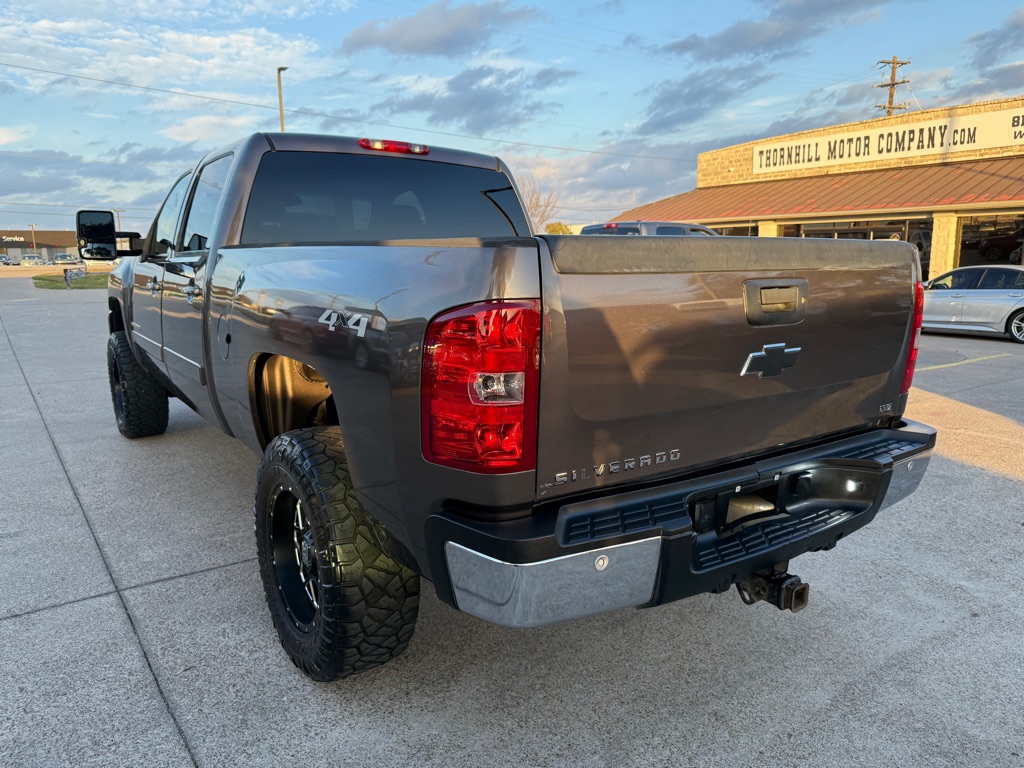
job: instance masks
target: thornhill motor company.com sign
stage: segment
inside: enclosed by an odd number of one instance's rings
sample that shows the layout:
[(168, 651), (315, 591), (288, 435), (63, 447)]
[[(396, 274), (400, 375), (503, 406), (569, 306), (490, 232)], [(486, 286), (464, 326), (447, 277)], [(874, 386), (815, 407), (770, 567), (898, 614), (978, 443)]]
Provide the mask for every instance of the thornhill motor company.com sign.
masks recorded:
[(808, 138), (804, 140), (759, 144), (753, 147), (753, 173), (757, 174), (825, 167), (908, 157), (917, 157), (968, 150), (981, 150), (1024, 145), (1024, 112), (1020, 108), (872, 128), (865, 125), (864, 129)]

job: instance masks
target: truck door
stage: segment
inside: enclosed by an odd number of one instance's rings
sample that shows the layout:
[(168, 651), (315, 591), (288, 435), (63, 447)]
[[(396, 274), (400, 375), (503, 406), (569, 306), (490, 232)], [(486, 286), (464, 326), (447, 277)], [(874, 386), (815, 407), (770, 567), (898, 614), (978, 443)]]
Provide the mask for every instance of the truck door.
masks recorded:
[(205, 291), (209, 251), (208, 245), (232, 160), (232, 155), (224, 155), (209, 162), (200, 169), (185, 216), (178, 250), (164, 263), (162, 312), (164, 357), (170, 379), (200, 414), (216, 420), (215, 414), (207, 412), (211, 406), (207, 385), (203, 317), (207, 299)]
[(191, 170), (177, 181), (165, 200), (155, 221), (143, 253), (134, 267), (134, 279), (131, 305), (132, 311), (130, 333), (139, 353), (148, 358), (156, 369), (166, 372), (163, 348), (163, 339), (161, 317), (164, 265), (168, 257), (173, 255), (175, 238), (179, 220), (191, 176)]

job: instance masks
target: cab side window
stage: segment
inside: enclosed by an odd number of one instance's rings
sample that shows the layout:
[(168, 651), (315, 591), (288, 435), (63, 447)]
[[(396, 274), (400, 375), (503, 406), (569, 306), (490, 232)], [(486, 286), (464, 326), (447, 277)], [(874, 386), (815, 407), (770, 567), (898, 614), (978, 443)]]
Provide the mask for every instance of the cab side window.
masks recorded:
[(177, 229), (178, 219), (191, 177), (191, 171), (180, 178), (166, 198), (156, 219), (154, 232), (152, 253), (147, 255), (156, 256), (163, 255), (174, 246)]
[(210, 162), (201, 169), (189, 209), (184, 230), (183, 243), (183, 251), (197, 251), (204, 250), (212, 233), (212, 228), (231, 164), (232, 155), (225, 155)]

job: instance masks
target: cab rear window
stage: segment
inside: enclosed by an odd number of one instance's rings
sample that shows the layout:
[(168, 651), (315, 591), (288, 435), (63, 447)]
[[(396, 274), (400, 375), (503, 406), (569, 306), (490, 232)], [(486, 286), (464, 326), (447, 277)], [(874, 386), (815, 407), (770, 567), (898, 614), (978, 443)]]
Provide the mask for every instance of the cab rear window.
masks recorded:
[(530, 228), (508, 177), (498, 171), (402, 157), (388, 157), (306, 152), (271, 152), (262, 157), (243, 222), (241, 245), (251, 245), (354, 242), (401, 239), (528, 236)]

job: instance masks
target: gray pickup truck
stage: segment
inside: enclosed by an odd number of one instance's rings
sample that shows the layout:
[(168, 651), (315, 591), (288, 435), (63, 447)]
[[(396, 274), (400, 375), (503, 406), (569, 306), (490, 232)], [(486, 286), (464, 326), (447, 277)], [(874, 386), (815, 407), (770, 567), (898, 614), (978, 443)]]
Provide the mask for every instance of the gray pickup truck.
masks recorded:
[[(169, 397), (175, 397), (261, 455), (254, 505), (257, 551), (270, 614), (286, 652), (309, 677), (325, 681), (371, 668), (401, 654), (414, 634), (421, 575), (450, 606), (507, 627), (532, 627), (630, 606), (648, 607), (735, 585), (743, 599), (798, 611), (807, 603), (809, 586), (788, 572), (791, 558), (829, 548), (917, 488), (935, 443), (934, 430), (902, 419), (915, 364), (923, 298), (916, 250), (906, 243), (739, 238), (535, 236), (507, 167), (495, 157), (392, 141), (292, 134), (257, 134), (207, 156), (175, 182), (141, 246), (110, 273), (108, 366), (115, 414), (122, 435), (137, 439), (166, 431)], [(121, 253), (110, 212), (82, 211), (78, 233), (84, 256)]]

